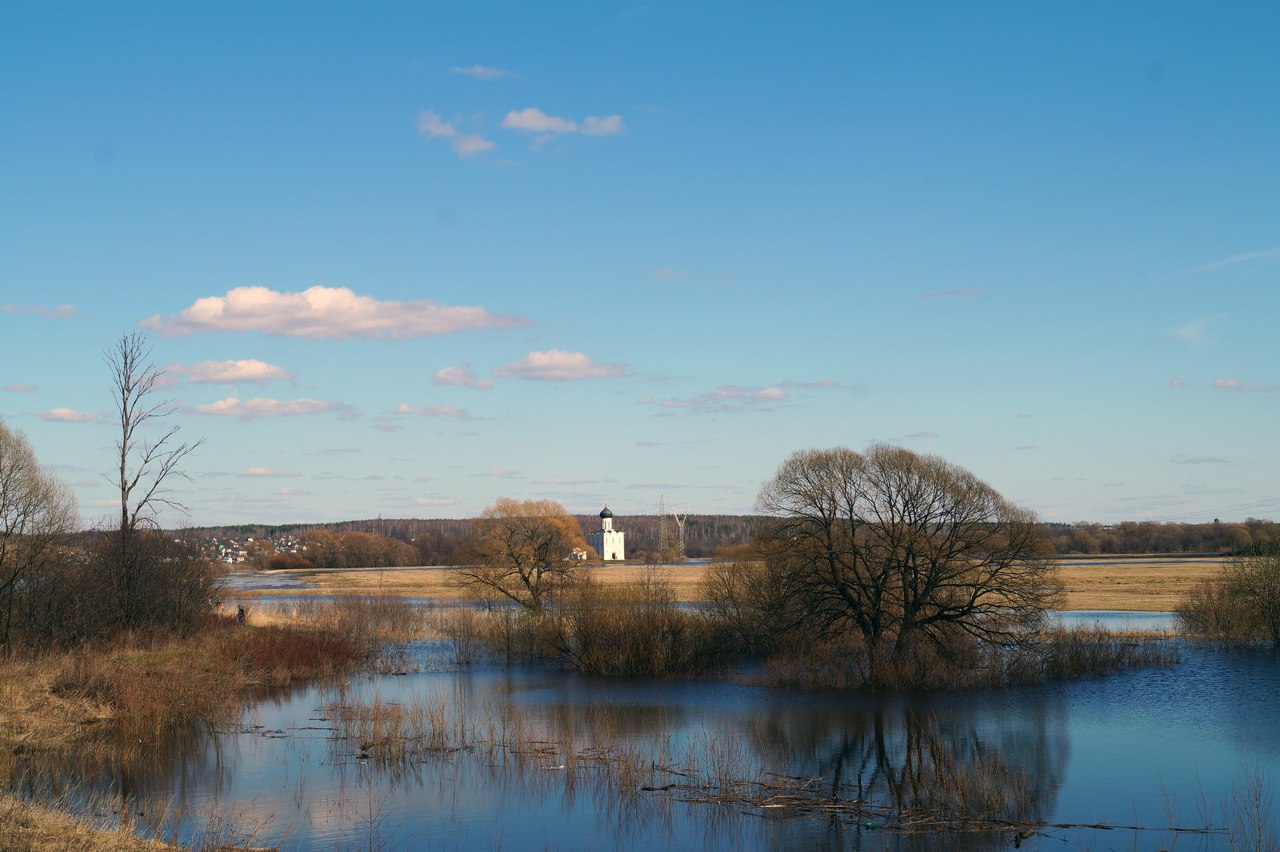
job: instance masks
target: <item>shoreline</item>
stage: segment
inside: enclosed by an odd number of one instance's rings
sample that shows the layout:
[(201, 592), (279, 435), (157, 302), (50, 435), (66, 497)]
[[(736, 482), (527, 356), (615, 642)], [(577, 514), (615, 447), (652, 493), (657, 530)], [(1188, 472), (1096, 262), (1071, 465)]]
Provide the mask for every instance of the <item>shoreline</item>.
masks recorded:
[[(1179, 603), (1195, 585), (1219, 572), (1230, 557), (1176, 557), (1158, 554), (1130, 557), (1104, 554), (1059, 560), (1060, 573), (1065, 589), (1063, 612), (1168, 612), (1176, 610)], [(467, 594), (450, 583), (451, 566), (406, 566), (386, 568), (294, 569), (254, 572), (258, 577), (295, 579), (300, 585), (274, 586), (231, 591), (227, 594), (267, 599), (284, 595), (308, 596), (341, 594), (384, 595), (450, 600), (467, 599)], [(697, 561), (688, 563), (654, 565), (635, 563), (587, 565), (598, 580), (610, 585), (627, 583), (651, 570), (670, 584), (677, 603), (699, 603), (702, 582), (709, 569), (725, 563)]]

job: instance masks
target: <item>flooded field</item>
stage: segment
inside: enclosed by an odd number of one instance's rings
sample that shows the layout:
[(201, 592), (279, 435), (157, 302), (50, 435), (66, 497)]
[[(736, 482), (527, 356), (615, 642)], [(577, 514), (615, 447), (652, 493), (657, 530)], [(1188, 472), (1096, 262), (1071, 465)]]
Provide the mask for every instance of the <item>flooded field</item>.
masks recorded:
[[(261, 697), (235, 723), (215, 731), (193, 730), (125, 763), (16, 763), (14, 785), (36, 796), (72, 793), (97, 810), (125, 810), (135, 823), (168, 839), (188, 840), (217, 823), (230, 838), (289, 848), (558, 849), (1007, 849), (1021, 832), (1021, 848), (1228, 849), (1230, 828), (1254, 770), (1273, 783), (1280, 775), (1280, 733), (1273, 701), (1280, 692), (1280, 660), (1274, 652), (1184, 648), (1178, 666), (1042, 687), (955, 693), (892, 694), (774, 689), (727, 681), (663, 681), (592, 678), (543, 667), (457, 666), (448, 643), (421, 643), (408, 648), (407, 674), (373, 675)], [(1147, 615), (1111, 614), (1109, 618), (1147, 620)]]

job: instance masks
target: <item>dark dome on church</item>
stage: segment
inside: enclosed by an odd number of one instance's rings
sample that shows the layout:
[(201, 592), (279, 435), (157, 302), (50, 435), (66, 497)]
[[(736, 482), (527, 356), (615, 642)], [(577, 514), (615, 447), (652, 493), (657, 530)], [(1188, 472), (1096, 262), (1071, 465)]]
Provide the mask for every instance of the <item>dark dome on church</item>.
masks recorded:
[(598, 514), (601, 519), (609, 518), (613, 518), (613, 514), (607, 506)]

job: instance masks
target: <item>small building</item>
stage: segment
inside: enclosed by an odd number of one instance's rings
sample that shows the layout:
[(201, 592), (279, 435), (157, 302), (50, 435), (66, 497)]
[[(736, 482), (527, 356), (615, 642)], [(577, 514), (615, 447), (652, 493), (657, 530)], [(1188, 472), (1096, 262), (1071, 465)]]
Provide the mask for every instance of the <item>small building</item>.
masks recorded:
[(613, 528), (613, 514), (607, 506), (599, 514), (601, 521), (601, 529), (588, 534), (588, 542), (599, 555), (603, 561), (620, 561), (625, 559), (624, 540), (624, 533)]

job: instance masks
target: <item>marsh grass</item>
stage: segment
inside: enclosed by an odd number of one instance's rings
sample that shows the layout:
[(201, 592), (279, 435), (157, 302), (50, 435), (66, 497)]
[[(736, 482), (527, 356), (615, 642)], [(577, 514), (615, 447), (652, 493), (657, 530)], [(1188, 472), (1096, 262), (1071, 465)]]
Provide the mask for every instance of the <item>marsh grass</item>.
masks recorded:
[[(236, 717), (256, 687), (279, 687), (343, 674), (367, 662), (368, 649), (329, 629), (278, 624), (251, 626), (211, 614), (194, 629), (178, 633), (156, 629), (122, 633), (68, 650), (12, 655), (0, 662), (0, 769), (8, 779), (23, 766), (56, 766), (69, 754), (98, 766), (138, 766), (200, 730), (216, 727)], [(131, 844), (130, 831), (117, 832), (111, 819), (93, 820), (95, 803), (57, 789), (28, 791), (43, 805), (6, 810), (13, 831), (35, 838), (27, 848), (153, 848)], [(220, 848), (244, 843), (243, 820), (231, 816), (218, 823), (212, 814), (202, 822), (195, 847)], [(40, 826), (55, 824), (68, 845), (46, 845)], [(10, 849), (3, 839), (11, 836), (0, 821), (0, 849)], [(88, 831), (83, 847), (75, 846), (83, 831)]]
[(661, 572), (643, 572), (627, 583), (604, 583), (589, 575), (559, 589), (554, 600), (541, 612), (505, 607), (477, 608), (456, 606), (436, 612), (439, 633), (453, 641), (458, 665), (467, 665), (485, 658), (514, 663), (548, 660), (585, 673), (615, 676), (684, 677), (703, 674), (723, 664), (725, 646), (714, 623), (700, 611), (679, 604)]
[(1133, 668), (1165, 668), (1178, 662), (1179, 654), (1171, 636), (1160, 632), (1117, 632), (1094, 626), (1051, 629), (1038, 634), (1027, 646), (1004, 656), (1005, 671), (1002, 680), (1007, 683), (1034, 683), (1105, 675)]
[(159, 630), (128, 632), (69, 650), (13, 655), (0, 661), (0, 769), (21, 755), (33, 752), (92, 751), (125, 758), (132, 749), (145, 748), (184, 726), (221, 724), (240, 710), (252, 687), (281, 687), (304, 681), (333, 677), (365, 664), (368, 650), (329, 630), (277, 624), (259, 627), (238, 625), (235, 620), (210, 615), (194, 630), (180, 634)]
[(699, 611), (678, 606), (671, 585), (662, 574), (652, 571), (643, 573), (627, 584), (607, 585), (590, 576), (565, 591), (549, 613), (548, 636), (559, 658), (576, 670), (593, 674), (660, 677), (685, 676), (704, 673), (721, 662), (712, 622)]
[(283, 626), (335, 634), (356, 645), (371, 648), (381, 644), (405, 642), (430, 636), (432, 625), (432, 606), (391, 595), (342, 594), (328, 598), (306, 597), (294, 602), (279, 603), (264, 599), (250, 607), (247, 620), (249, 624), (262, 627)]
[[(1162, 633), (1115, 632), (1094, 626), (1077, 626), (1030, 632), (1009, 646), (988, 645), (963, 637), (945, 649), (922, 647), (884, 656), (878, 672), (878, 688), (947, 689), (990, 688), (1101, 676), (1132, 668), (1168, 667), (1180, 659), (1172, 636)], [(856, 635), (835, 636), (786, 648), (770, 656), (759, 680), (768, 685), (807, 688), (855, 688), (869, 686), (870, 668), (866, 647)]]

